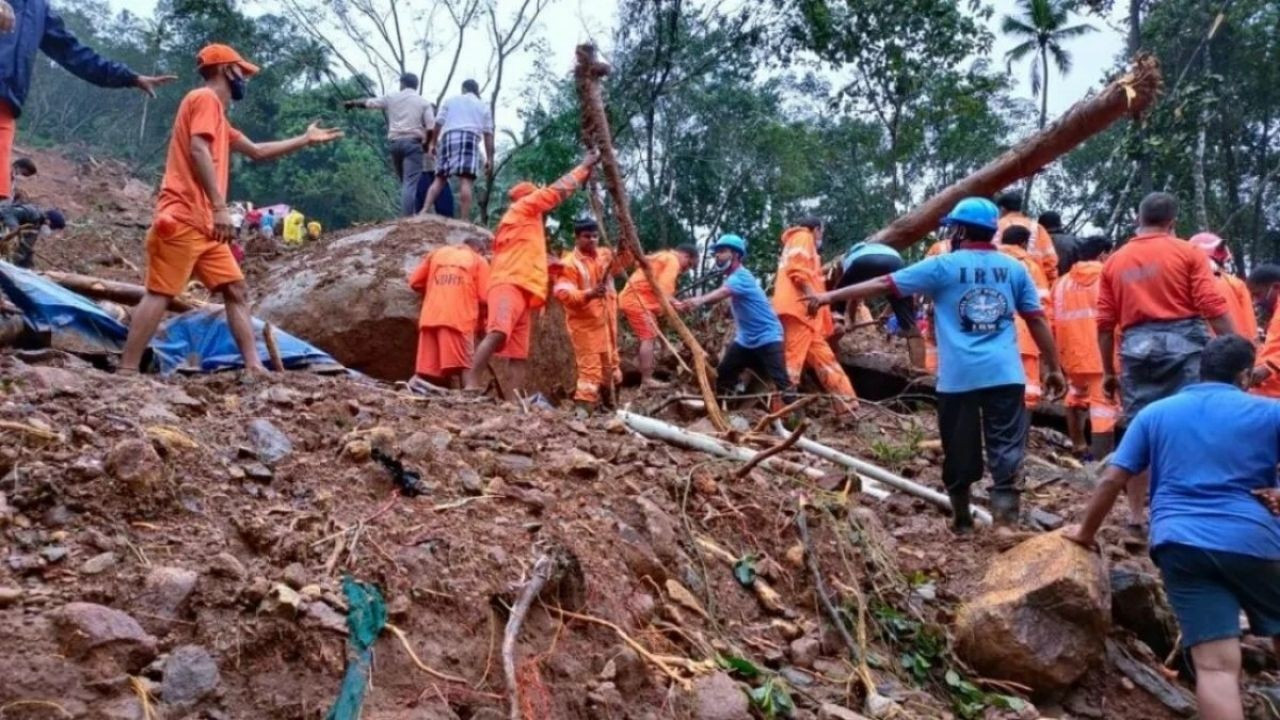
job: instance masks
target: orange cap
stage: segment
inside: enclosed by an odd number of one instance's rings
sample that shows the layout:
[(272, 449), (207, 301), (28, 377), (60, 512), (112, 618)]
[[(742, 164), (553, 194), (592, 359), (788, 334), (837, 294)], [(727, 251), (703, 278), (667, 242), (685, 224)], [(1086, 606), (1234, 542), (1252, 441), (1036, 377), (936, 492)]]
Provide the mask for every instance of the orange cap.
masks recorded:
[(196, 60), (198, 69), (216, 65), (233, 64), (239, 67), (246, 77), (253, 76), (259, 72), (259, 67), (243, 59), (238, 52), (228, 45), (215, 43), (206, 46), (197, 53)]
[(534, 183), (527, 181), (523, 181), (513, 186), (509, 191), (509, 200), (516, 201), (536, 191), (538, 188)]

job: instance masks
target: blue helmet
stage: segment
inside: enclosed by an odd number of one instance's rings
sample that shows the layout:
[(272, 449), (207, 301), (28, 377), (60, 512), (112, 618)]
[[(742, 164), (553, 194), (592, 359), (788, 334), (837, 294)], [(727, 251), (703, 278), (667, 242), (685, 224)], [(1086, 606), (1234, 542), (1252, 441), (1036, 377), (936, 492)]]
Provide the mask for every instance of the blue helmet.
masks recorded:
[(712, 246), (713, 251), (725, 248), (736, 251), (739, 255), (745, 257), (747, 251), (746, 240), (739, 236), (734, 234), (724, 234)]
[(980, 197), (969, 197), (959, 202), (951, 212), (943, 220), (943, 224), (948, 225), (960, 223), (988, 229), (995, 232), (998, 228), (997, 219), (999, 214), (996, 205), (988, 199)]

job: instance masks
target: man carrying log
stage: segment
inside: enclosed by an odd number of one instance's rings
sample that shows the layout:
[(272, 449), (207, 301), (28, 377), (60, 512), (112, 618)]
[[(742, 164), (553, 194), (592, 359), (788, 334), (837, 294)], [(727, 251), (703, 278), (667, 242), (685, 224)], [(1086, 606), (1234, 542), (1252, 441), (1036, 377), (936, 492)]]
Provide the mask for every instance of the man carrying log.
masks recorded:
[(576, 221), (574, 229), (575, 248), (564, 254), (554, 271), (553, 295), (564, 307), (567, 330), (574, 350), (577, 373), (574, 401), (583, 416), (592, 412), (600, 401), (602, 388), (609, 387), (611, 396), (616, 368), (614, 361), (616, 324), (611, 331), (610, 325), (614, 320), (609, 307), (609, 288), (618, 269), (618, 262), (612, 249), (598, 246), (599, 228), (595, 220), (587, 218)]
[(479, 374), (495, 355), (508, 360), (510, 388), (512, 392), (522, 391), (530, 341), (533, 311), (545, 305), (548, 289), (548, 258), (545, 230), (545, 215), (555, 209), (587, 181), (600, 156), (597, 150), (591, 149), (578, 166), (549, 187), (540, 188), (528, 181), (517, 183), (509, 192), (511, 204), (501, 220), (494, 236), (493, 256), (487, 298), (488, 311), (487, 334), (476, 349), (473, 365), (464, 375), (465, 390), (481, 391)]
[(798, 388), (805, 366), (813, 369), (823, 387), (836, 398), (845, 413), (853, 413), (858, 407), (856, 394), (829, 341), (837, 333), (830, 309), (824, 308), (815, 316), (808, 314), (806, 302), (825, 290), (825, 280), (819, 251), (823, 240), (824, 224), (820, 218), (810, 216), (801, 219), (783, 233), (781, 241), (782, 251), (777, 272), (772, 303), (782, 323), (784, 334), (784, 357), (791, 385)]
[[(1280, 497), (1275, 470), (1280, 460), (1280, 403), (1243, 393), (1255, 361), (1253, 345), (1237, 335), (1226, 333), (1208, 343), (1198, 357), (1198, 382), (1167, 398), (1152, 403), (1131, 422), (1088, 506), (1081, 525), (1067, 531), (1065, 537), (1088, 548), (1096, 548), (1096, 534), (1119, 495), (1137, 474), (1151, 470), (1150, 553), (1161, 573), (1165, 591), (1179, 624), (1181, 646), (1189, 649), (1195, 669), (1199, 716), (1208, 720), (1243, 720), (1240, 686), (1241, 660), (1241, 611), (1248, 617), (1250, 634), (1270, 638), (1280, 652), (1280, 518)], [(1224, 447), (1224, 438), (1257, 439)]]
[(953, 250), (888, 275), (816, 296), (809, 303), (812, 314), (828, 303), (886, 295), (924, 295), (934, 300), (940, 359), (937, 385), (939, 428), (944, 452), (943, 477), (953, 509), (953, 529), (960, 534), (973, 531), (969, 488), (983, 477), (983, 444), (992, 477), (991, 508), (996, 522), (1010, 525), (1018, 520), (1020, 508), (1020, 478), (1029, 426), (1029, 414), (1024, 404), (1025, 376), (1015, 342), (1014, 314), (1024, 317), (1046, 364), (1045, 386), (1052, 396), (1060, 395), (1065, 385), (1057, 364), (1057, 351), (1035, 287), (1021, 263), (997, 251), (992, 239), (997, 229), (997, 210), (986, 198), (968, 198), (960, 202), (945, 219)]
[(342, 130), (320, 128), (315, 122), (302, 134), (289, 139), (257, 144), (232, 127), (225, 115), (230, 104), (243, 99), (249, 78), (260, 70), (227, 45), (211, 43), (197, 54), (197, 68), (204, 80), (203, 86), (188, 93), (179, 107), (167, 155), (165, 171), (154, 220), (147, 237), (146, 295), (133, 314), (120, 366), (121, 372), (137, 373), (144, 352), (172, 299), (183, 291), (193, 273), (209, 290), (223, 295), (228, 326), (245, 363), (246, 370), (253, 373), (267, 372), (256, 349), (244, 277), (229, 248), (235, 234), (226, 198), (232, 150), (256, 161), (273, 159), (313, 145), (334, 141), (342, 137)]
[(785, 406), (794, 402), (794, 388), (786, 368), (783, 349), (783, 326), (755, 276), (742, 263), (746, 253), (746, 240), (737, 235), (725, 234), (712, 246), (717, 268), (726, 279), (720, 289), (686, 300), (673, 302), (673, 307), (682, 312), (729, 299), (736, 328), (735, 340), (724, 352), (717, 370), (716, 395), (723, 397), (732, 393), (743, 371), (749, 369), (773, 382)]
[(653, 377), (656, 365), (655, 352), (655, 343), (661, 330), (657, 318), (661, 311), (659, 292), (670, 299), (675, 297), (676, 286), (679, 276), (690, 269), (697, 260), (699, 252), (695, 246), (686, 244), (671, 250), (664, 250), (647, 255), (646, 258), (658, 284), (657, 289), (650, 285), (641, 269), (635, 270), (628, 280), (619, 297), (621, 311), (639, 342), (638, 363), (643, 388), (660, 388), (668, 386)]
[(480, 235), (469, 235), (461, 245), (445, 245), (430, 252), (409, 278), (410, 288), (424, 296), (419, 321), (419, 336), (415, 374), (409, 385), (410, 389), (420, 392), (446, 388), (453, 378), (471, 368), (476, 335), (489, 281), (490, 267), (484, 256), (486, 243)]

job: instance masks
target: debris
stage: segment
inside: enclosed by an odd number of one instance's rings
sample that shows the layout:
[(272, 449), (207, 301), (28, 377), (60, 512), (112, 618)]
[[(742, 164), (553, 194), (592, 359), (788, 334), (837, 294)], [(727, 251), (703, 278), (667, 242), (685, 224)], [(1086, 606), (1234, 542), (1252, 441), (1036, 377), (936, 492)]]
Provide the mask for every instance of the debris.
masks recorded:
[(417, 497), (431, 492), (423, 482), (418, 472), (407, 470), (400, 461), (393, 458), (386, 454), (380, 449), (374, 448), (371, 452), (372, 458), (381, 464), (391, 474), (394, 483), (404, 497)]
[(807, 423), (802, 421), (787, 438), (767, 449), (754, 455), (749, 461), (736, 471), (733, 477), (736, 481), (745, 478), (757, 465), (795, 445), (807, 428)]
[(52, 616), (52, 624), (57, 640), (68, 657), (79, 659), (102, 656), (98, 659), (110, 661), (108, 665), (99, 669), (105, 671), (115, 668), (134, 674), (156, 656), (157, 640), (145, 632), (134, 618), (119, 610), (91, 603), (74, 602), (64, 606)]
[(698, 720), (740, 720), (751, 717), (749, 698), (743, 689), (724, 672), (716, 672), (695, 682), (693, 688), (695, 704), (694, 717)]
[(182, 645), (171, 651), (164, 663), (162, 672), (161, 695), (166, 704), (179, 706), (199, 701), (217, 688), (221, 680), (217, 662), (204, 647), (196, 645)]
[(954, 624), (958, 655), (986, 677), (1015, 682), (1042, 693), (1066, 689), (1101, 660), (1110, 623), (1110, 598), (1101, 559), (1058, 534), (1047, 534), (1026, 541), (992, 560), (983, 580), (980, 595), (967, 601), (959, 610)]
[(105, 463), (105, 468), (108, 474), (121, 483), (130, 494), (141, 496), (148, 495), (151, 491), (163, 478), (164, 464), (149, 441), (139, 439), (128, 439), (117, 444), (108, 452)]
[(665, 584), (665, 588), (671, 599), (705, 619), (710, 617), (705, 609), (689, 590), (674, 579), (668, 578)]
[(1196, 704), (1193, 697), (1185, 690), (1171, 684), (1151, 668), (1133, 658), (1126, 650), (1113, 640), (1107, 639), (1105, 644), (1107, 660), (1123, 674), (1131, 682), (1141, 687), (1179, 716), (1188, 717), (1196, 712)]
[(273, 466), (290, 455), (293, 451), (293, 444), (287, 436), (268, 420), (263, 418), (254, 418), (248, 425), (248, 440), (253, 447), (258, 458), (268, 466)]
[(802, 499), (798, 504), (795, 522), (802, 542), (805, 548), (805, 556), (817, 596), (829, 619), (838, 631), (849, 653), (849, 658), (855, 662), (862, 662), (863, 653), (845, 625), (843, 618), (827, 591), (809, 531), (806, 517), (807, 503)]
[(214, 556), (209, 565), (209, 569), (210, 573), (216, 576), (239, 580), (246, 577), (247, 572), (243, 564), (233, 555), (226, 552)]
[(1111, 616), (1115, 624), (1131, 631), (1159, 657), (1167, 657), (1175, 648), (1178, 637), (1178, 629), (1176, 619), (1165, 595), (1162, 584), (1156, 576), (1125, 566), (1114, 566), (1110, 573), (1110, 584), (1112, 596)]
[(183, 610), (194, 589), (200, 575), (195, 571), (174, 567), (156, 567), (148, 573), (141, 591), (130, 605), (140, 616), (142, 625), (152, 632), (162, 635), (166, 633)]
[(84, 562), (80, 570), (82, 574), (93, 575), (103, 572), (115, 566), (118, 561), (117, 555), (113, 552), (108, 551), (97, 555)]

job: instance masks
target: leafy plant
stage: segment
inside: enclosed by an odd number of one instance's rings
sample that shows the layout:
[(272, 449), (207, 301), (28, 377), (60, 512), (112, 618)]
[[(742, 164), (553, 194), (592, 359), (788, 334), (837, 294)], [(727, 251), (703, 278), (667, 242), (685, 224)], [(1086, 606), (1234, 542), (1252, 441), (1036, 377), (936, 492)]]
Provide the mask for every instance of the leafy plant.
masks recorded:
[(787, 691), (784, 682), (778, 678), (773, 677), (749, 693), (752, 704), (757, 710), (767, 718), (790, 718), (794, 711), (794, 704)]
[(723, 668), (737, 674), (745, 679), (750, 680), (757, 678), (763, 675), (762, 671), (750, 661), (740, 657), (731, 655), (719, 655), (716, 662)]

